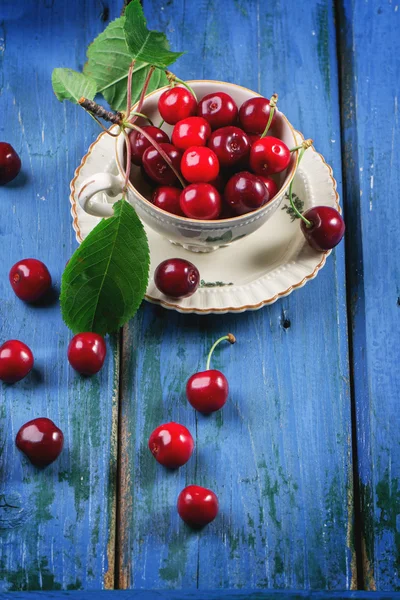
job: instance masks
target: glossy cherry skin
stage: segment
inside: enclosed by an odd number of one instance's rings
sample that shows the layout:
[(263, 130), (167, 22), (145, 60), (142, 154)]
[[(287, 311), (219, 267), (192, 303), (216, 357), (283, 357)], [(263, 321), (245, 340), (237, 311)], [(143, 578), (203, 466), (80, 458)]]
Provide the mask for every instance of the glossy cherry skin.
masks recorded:
[(257, 176), (266, 186), (269, 193), (269, 200), (271, 200), (277, 193), (279, 188), (278, 187), (277, 183), (270, 177), (265, 176), (261, 175), (257, 175)]
[(222, 204), (221, 197), (217, 189), (210, 184), (206, 183), (195, 183), (188, 186), (181, 192), (180, 199), (180, 206), (182, 211), (187, 218), (203, 220), (211, 220), (219, 218), (222, 208)]
[(173, 469), (177, 468), (185, 464), (190, 458), (194, 449), (194, 440), (189, 430), (179, 423), (171, 422), (159, 426), (154, 430), (150, 436), (148, 444), (150, 450), (156, 460), (162, 465), (168, 468)]
[(207, 120), (213, 130), (224, 126), (232, 125), (237, 120), (238, 110), (236, 103), (230, 95), (223, 92), (217, 92), (206, 95), (198, 104), (197, 115)]
[(189, 403), (197, 410), (202, 413), (207, 414), (220, 410), (226, 402), (229, 394), (229, 385), (227, 380), (223, 373), (218, 370), (209, 369), (205, 371), (196, 373), (189, 378), (186, 387), (186, 393)]
[(34, 358), (32, 352), (28, 346), (19, 340), (8, 340), (0, 348), (0, 380), (9, 383), (14, 383), (26, 377), (32, 369), (34, 364)]
[(248, 156), (250, 151), (250, 141), (246, 133), (238, 127), (230, 126), (220, 128), (213, 132), (208, 142), (208, 147), (214, 151), (219, 161), (221, 167), (231, 167), (237, 164)]
[(228, 182), (225, 188), (224, 197), (225, 201), (236, 215), (242, 215), (257, 209), (267, 203), (269, 199), (269, 193), (264, 183), (256, 176), (246, 171), (243, 171), (233, 176)]
[[(145, 150), (150, 147), (153, 147), (150, 141), (141, 133), (135, 130), (130, 133), (129, 138), (131, 149), (131, 162), (140, 167), (142, 164), (142, 160)], [(158, 143), (168, 143), (171, 141), (166, 133), (158, 127), (150, 126), (145, 126), (141, 128)]]
[[(269, 119), (270, 111), (269, 100), (261, 97), (254, 97), (256, 98), (251, 98), (243, 103), (239, 111), (239, 119), (240, 125), (245, 132), (255, 134), (263, 134)], [(275, 119), (275, 112), (271, 124), (272, 125)]]
[(9, 273), (9, 280), (13, 290), (18, 298), (26, 302), (34, 302), (43, 296), (50, 289), (52, 282), (51, 276), (45, 264), (38, 259), (24, 259), (14, 264)]
[(310, 246), (319, 251), (326, 251), (335, 247), (343, 238), (345, 231), (345, 224), (339, 212), (332, 207), (326, 206), (317, 206), (309, 209), (302, 215), (312, 223), (312, 227), (308, 227), (304, 221), (301, 221), (301, 229)]
[(63, 449), (64, 437), (62, 431), (48, 418), (43, 417), (34, 419), (24, 424), (19, 430), (16, 437), (16, 445), (28, 458), (33, 465), (43, 468), (47, 466), (57, 459)]
[(250, 153), (250, 168), (254, 173), (262, 175), (269, 175), (283, 171), (288, 167), (291, 158), (291, 154), (285, 143), (281, 140), (272, 136), (262, 138), (252, 145)]
[(5, 142), (0, 142), (0, 185), (6, 184), (13, 180), (18, 174), (21, 168), (21, 161), (19, 156), (14, 149), (9, 143)]
[(217, 516), (219, 508), (218, 498), (214, 492), (206, 488), (195, 485), (189, 485), (181, 491), (178, 498), (177, 505), (178, 514), (186, 524), (194, 528), (198, 528), (203, 527), (213, 521)]
[(178, 122), (175, 126), (172, 135), (172, 142), (174, 146), (181, 150), (185, 150), (193, 146), (205, 146), (211, 134), (211, 128), (208, 122), (203, 117), (188, 117), (188, 118)]
[(74, 336), (70, 342), (68, 349), (68, 359), (72, 367), (81, 374), (89, 376), (97, 373), (103, 366), (107, 351), (105, 341), (103, 337), (93, 332), (83, 332)]
[(167, 123), (173, 125), (182, 120), (188, 117), (196, 115), (197, 105), (196, 100), (189, 90), (183, 87), (174, 87), (164, 92), (160, 97), (158, 103), (158, 109), (162, 118)]
[(219, 163), (216, 154), (209, 148), (201, 146), (191, 147), (184, 152), (181, 162), (181, 171), (184, 178), (191, 183), (201, 183), (210, 182), (218, 176), (219, 172)]
[(183, 259), (175, 258), (173, 259), (168, 259), (159, 264), (155, 272), (154, 277), (155, 283), (158, 289), (164, 294), (173, 298), (182, 298), (191, 296), (198, 288), (200, 280), (200, 275), (198, 269), (190, 262)]
[(155, 189), (153, 194), (152, 199), (153, 204), (159, 208), (167, 212), (180, 216), (185, 216), (180, 206), (180, 196), (182, 190), (174, 187), (168, 186), (162, 186)]
[[(154, 147), (150, 147), (143, 153), (143, 167), (148, 176), (154, 181), (161, 185), (165, 185), (170, 186), (177, 182), (177, 177), (165, 160)], [(180, 170), (180, 165), (182, 156), (180, 151), (176, 149), (173, 145), (165, 143), (161, 143), (160, 146), (166, 153), (169, 157), (173, 165), (179, 173)]]

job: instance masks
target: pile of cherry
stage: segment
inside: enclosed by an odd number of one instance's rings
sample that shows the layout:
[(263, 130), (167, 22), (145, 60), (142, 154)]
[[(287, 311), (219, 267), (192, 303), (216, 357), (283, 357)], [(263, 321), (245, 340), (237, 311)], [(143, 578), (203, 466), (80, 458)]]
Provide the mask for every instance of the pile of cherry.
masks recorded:
[(291, 152), (283, 141), (273, 136), (265, 137), (268, 121), (272, 126), (276, 116), (270, 107), (270, 100), (260, 97), (252, 98), (243, 103), (239, 110), (231, 95), (223, 92), (218, 92), (207, 95), (198, 103), (190, 91), (183, 87), (174, 87), (165, 91), (159, 98), (158, 109), (163, 120), (174, 127), (171, 138), (160, 127), (146, 126), (142, 128), (161, 148), (168, 157), (174, 168), (188, 184), (183, 190), (179, 187), (177, 175), (162, 157), (160, 153), (142, 133), (134, 131), (130, 134), (131, 159), (134, 164), (141, 167), (146, 180), (158, 186), (154, 191), (152, 201), (157, 207), (170, 213), (192, 219), (208, 220), (229, 218), (253, 211), (268, 203), (278, 192), (278, 184), (271, 176), (285, 170), (289, 165)]
[[(64, 437), (60, 428), (51, 420), (41, 416), (25, 423), (19, 430), (16, 436), (16, 445), (36, 467), (44, 468), (57, 459), (63, 449)], [(218, 343), (225, 339), (232, 343), (236, 342), (234, 336), (229, 334), (216, 342), (210, 351), (206, 370), (192, 375), (188, 381), (186, 391), (188, 400), (195, 409), (207, 414), (220, 409), (227, 400), (229, 387), (225, 376), (219, 371), (209, 368), (212, 353)], [(148, 444), (151, 452), (158, 462), (168, 468), (178, 468), (188, 461), (194, 449), (193, 437), (187, 428), (180, 424), (172, 422), (157, 427), (150, 436)], [(24, 259), (15, 264), (10, 270), (9, 281), (17, 297), (28, 303), (39, 303), (50, 292), (52, 281), (49, 271), (44, 263), (36, 259)], [(67, 356), (72, 367), (82, 375), (91, 376), (98, 373), (103, 366), (106, 355), (106, 344), (103, 336), (90, 332), (84, 332), (74, 336), (69, 344)], [(185, 522), (194, 527), (204, 526), (215, 518), (218, 512), (218, 498), (212, 491), (196, 485), (189, 485), (179, 494), (177, 507), (179, 515)], [(13, 339), (7, 341), (0, 346), (0, 381), (13, 384), (25, 378), (34, 367), (34, 357), (31, 349), (22, 341)]]
[[(258, 209), (272, 200), (279, 190), (274, 176), (286, 170), (290, 162), (291, 152), (296, 151), (301, 147), (289, 149), (281, 139), (268, 134), (276, 116), (276, 94), (271, 100), (261, 97), (251, 98), (244, 102), (239, 109), (231, 96), (223, 91), (205, 95), (199, 102), (187, 88), (178, 86), (166, 90), (159, 98), (158, 109), (163, 121), (174, 126), (171, 138), (161, 128), (151, 125), (142, 127), (143, 132), (133, 131), (129, 135), (131, 160), (134, 164), (141, 167), (144, 179), (155, 188), (152, 195), (153, 204), (164, 211), (183, 217), (200, 220), (224, 219), (242, 215)], [(295, 214), (301, 221), (301, 230), (310, 246), (319, 251), (330, 250), (340, 242), (344, 235), (345, 225), (340, 213), (331, 206), (313, 206), (302, 214), (295, 210)], [(290, 185), (289, 194), (292, 203)]]

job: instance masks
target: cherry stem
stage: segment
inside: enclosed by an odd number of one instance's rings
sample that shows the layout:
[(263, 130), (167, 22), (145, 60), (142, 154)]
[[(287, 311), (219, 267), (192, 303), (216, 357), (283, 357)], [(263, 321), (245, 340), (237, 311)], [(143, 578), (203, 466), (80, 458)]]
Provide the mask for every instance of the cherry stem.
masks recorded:
[(181, 79), (171, 72), (167, 70), (165, 73), (172, 88), (175, 84), (175, 82), (177, 82), (181, 84), (187, 88), (193, 96), (197, 103), (197, 97), (193, 89), (188, 83)]
[(129, 181), (131, 166), (131, 145), (129, 139), (129, 137), (125, 130), (123, 130), (123, 134), (125, 139), (126, 149), (126, 163), (125, 176), (123, 192), (126, 192)]
[(158, 128), (161, 128), (163, 125), (165, 121), (163, 120), (165, 119), (162, 119), (158, 126)]
[(291, 152), (293, 152), (301, 149), (302, 147), (303, 149), (303, 144), (302, 144), (300, 145), (299, 145), (289, 150)]
[(129, 118), (129, 114), (128, 113), (127, 118), (128, 118), (130, 123), (134, 123), (137, 119), (138, 118), (137, 114), (141, 112), (143, 105), (145, 97), (150, 81), (150, 80), (155, 69), (153, 65), (149, 70), (145, 81), (142, 90), (137, 108), (137, 110), (134, 114), (133, 118)]
[(121, 112), (114, 113), (111, 111), (106, 110), (106, 109), (93, 101), (83, 97), (81, 97), (77, 103), (89, 112), (109, 122), (116, 124), (121, 125), (123, 118), (123, 116)]
[(153, 138), (143, 129), (137, 125), (129, 122), (124, 122), (123, 126), (129, 129), (135, 130), (142, 134), (152, 145), (159, 153), (177, 177), (183, 188), (185, 188), (185, 183), (181, 176), (172, 163), (172, 162), (167, 154)]
[(268, 121), (265, 129), (261, 136), (261, 138), (265, 137), (271, 125), (273, 117), (275, 112), (276, 106), (278, 99), (278, 94), (274, 93), (271, 98), (269, 103), (270, 111)]
[(136, 115), (134, 116), (140, 117), (148, 121), (148, 123), (152, 126), (154, 126), (154, 124), (152, 120), (146, 115), (143, 113), (135, 111), (131, 111), (130, 115)]
[(226, 340), (233, 344), (236, 342), (236, 338), (233, 334), (229, 333), (229, 334), (218, 339), (213, 345), (209, 353), (207, 360), (206, 366), (206, 370), (209, 370), (210, 366), (211, 358), (214, 351), (218, 344), (223, 341)]
[(136, 61), (135, 62), (135, 58), (131, 63), (129, 68), (127, 82), (127, 98), (126, 113), (127, 117), (129, 117), (131, 109), (132, 89), (132, 78), (134, 66)]
[[(308, 228), (311, 228), (313, 225), (313, 223), (304, 217), (304, 216), (296, 207), (293, 201), (292, 192), (293, 183), (294, 181), (294, 176), (289, 187), (289, 201), (292, 209), (295, 214), (298, 218), (302, 219)], [(297, 170), (305, 152), (312, 144), (313, 140), (309, 139), (304, 141), (299, 147), (294, 149), (295, 150), (301, 149), (299, 156), (297, 166)]]
[(120, 135), (120, 131), (117, 132), (119, 133), (113, 133), (107, 128), (101, 122), (96, 116), (89, 111), (85, 109), (85, 110), (90, 117), (94, 120), (95, 120), (98, 125), (103, 129), (103, 131), (112, 137), (116, 138), (117, 137)]

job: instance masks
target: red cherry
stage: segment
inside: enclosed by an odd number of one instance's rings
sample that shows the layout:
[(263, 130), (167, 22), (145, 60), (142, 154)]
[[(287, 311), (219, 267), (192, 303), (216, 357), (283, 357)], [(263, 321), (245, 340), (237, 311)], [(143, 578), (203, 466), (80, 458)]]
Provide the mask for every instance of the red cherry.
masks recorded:
[(188, 117), (188, 118), (178, 122), (175, 126), (172, 135), (172, 141), (173, 145), (181, 150), (185, 150), (193, 146), (205, 146), (211, 134), (211, 128), (208, 122), (203, 117)]
[(97, 373), (103, 366), (107, 351), (105, 341), (103, 337), (93, 332), (83, 332), (74, 336), (70, 342), (68, 349), (68, 359), (72, 367), (81, 374), (89, 376)]
[(268, 175), (281, 172), (287, 168), (290, 162), (291, 154), (285, 143), (281, 140), (275, 137), (269, 136), (260, 139), (252, 145), (250, 153), (250, 168), (255, 174)]
[(181, 171), (183, 176), (188, 182), (193, 183), (207, 182), (211, 181), (217, 177), (219, 173), (219, 163), (216, 154), (209, 148), (201, 146), (188, 148), (184, 153), (181, 162)]
[(180, 206), (185, 216), (192, 219), (207, 220), (217, 219), (220, 214), (222, 208), (222, 204), (220, 195), (216, 188), (207, 183), (195, 183), (188, 186), (181, 192), (180, 199)]
[(190, 262), (183, 259), (176, 258), (172, 259), (168, 259), (159, 264), (155, 272), (154, 277), (156, 286), (164, 295), (176, 298), (183, 298), (191, 296), (197, 290), (200, 280), (200, 275), (198, 269)]
[(167, 212), (180, 216), (184, 216), (180, 206), (180, 196), (182, 190), (174, 187), (167, 186), (157, 187), (153, 194), (152, 199), (153, 204), (159, 208)]
[(186, 394), (189, 402), (197, 411), (207, 414), (214, 412), (222, 408), (227, 401), (229, 390), (229, 385), (227, 380), (223, 373), (217, 370), (209, 370), (212, 355), (217, 345), (222, 341), (226, 340), (233, 344), (236, 340), (232, 333), (217, 340), (213, 345), (208, 356), (206, 370), (201, 372), (198, 372), (191, 376), (186, 385)]
[(207, 120), (211, 126), (212, 129), (216, 129), (222, 127), (234, 124), (237, 118), (238, 110), (236, 103), (231, 96), (223, 92), (215, 92), (207, 95), (198, 103), (197, 114)]
[[(239, 111), (239, 119), (241, 127), (248, 133), (256, 134), (257, 133), (262, 134), (266, 127), (269, 119), (270, 111), (270, 102), (268, 99), (260, 97), (254, 97), (256, 98), (251, 98), (243, 103)], [(276, 111), (273, 116), (271, 126), (275, 119)]]
[(256, 176), (265, 184), (269, 193), (269, 200), (271, 200), (277, 193), (279, 188), (278, 187), (277, 183), (271, 178), (266, 176), (260, 175)]
[(223, 407), (227, 400), (229, 392), (229, 385), (227, 380), (223, 373), (218, 370), (205, 370), (207, 371), (197, 373), (191, 376), (187, 383), (186, 392), (189, 403), (197, 410), (202, 413), (207, 414), (217, 411)]
[(268, 190), (264, 183), (256, 176), (248, 172), (244, 171), (236, 174), (229, 180), (225, 188), (224, 195), (224, 200), (231, 208), (236, 215), (241, 215), (253, 211), (267, 203), (269, 199), (269, 195)]
[(14, 383), (26, 377), (33, 367), (34, 363), (34, 358), (32, 352), (28, 346), (19, 340), (8, 340), (0, 348), (0, 380), (9, 383)]
[(230, 126), (218, 129), (214, 131), (208, 143), (208, 147), (214, 151), (219, 161), (221, 167), (231, 167), (239, 163), (247, 157), (250, 151), (250, 141), (246, 133), (238, 127)]
[(148, 444), (150, 451), (159, 463), (168, 468), (175, 469), (185, 464), (190, 458), (193, 452), (194, 446), (194, 440), (189, 430), (182, 425), (174, 422), (170, 422), (159, 426), (154, 430), (150, 436)]
[(196, 100), (189, 90), (184, 87), (175, 87), (165, 91), (160, 97), (158, 103), (158, 109), (162, 118), (167, 123), (173, 125), (181, 120), (196, 114), (197, 106)]
[(28, 458), (32, 464), (38, 467), (45, 467), (52, 463), (60, 454), (63, 448), (64, 438), (62, 431), (48, 418), (42, 417), (30, 421), (24, 424), (19, 430), (16, 437), (16, 445)]
[[(149, 147), (143, 154), (143, 166), (145, 171), (150, 178), (159, 184), (171, 186), (178, 181), (176, 175), (157, 150), (153, 147)], [(160, 146), (167, 154), (176, 170), (180, 172), (181, 152), (174, 147), (173, 145), (165, 143), (161, 143)]]
[(307, 220), (311, 222), (312, 226), (308, 227), (304, 221), (301, 221), (301, 229), (310, 246), (319, 251), (324, 251), (332, 249), (340, 242), (344, 235), (345, 231), (345, 224), (339, 212), (334, 208), (327, 206), (316, 206), (307, 210), (303, 215)]
[(217, 516), (219, 508), (218, 498), (214, 492), (206, 488), (195, 485), (189, 485), (180, 492), (177, 503), (177, 508), (179, 515), (189, 526), (197, 528), (203, 527), (213, 521)]
[(41, 297), (50, 289), (52, 282), (51, 276), (45, 264), (37, 259), (25, 259), (14, 264), (9, 273), (9, 280), (15, 294), (22, 300), (28, 302), (32, 302), (37, 300)]
[(21, 162), (20, 158), (14, 149), (9, 143), (5, 142), (0, 142), (0, 185), (6, 184), (13, 180), (18, 174), (21, 168)]
[[(153, 147), (150, 141), (140, 132), (134, 130), (129, 134), (129, 138), (131, 149), (131, 162), (140, 167), (142, 164), (142, 160), (145, 150), (150, 147)], [(150, 126), (145, 126), (141, 128), (158, 143), (168, 143), (171, 141), (166, 133), (158, 127)]]

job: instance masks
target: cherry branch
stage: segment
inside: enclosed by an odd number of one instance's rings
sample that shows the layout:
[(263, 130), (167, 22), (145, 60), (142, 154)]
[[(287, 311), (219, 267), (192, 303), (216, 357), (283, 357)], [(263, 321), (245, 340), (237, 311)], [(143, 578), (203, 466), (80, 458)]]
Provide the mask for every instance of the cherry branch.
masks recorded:
[(113, 113), (112, 111), (108, 111), (103, 107), (93, 101), (83, 97), (81, 97), (77, 103), (86, 110), (94, 115), (114, 124), (121, 125), (123, 120), (123, 114), (120, 112)]

